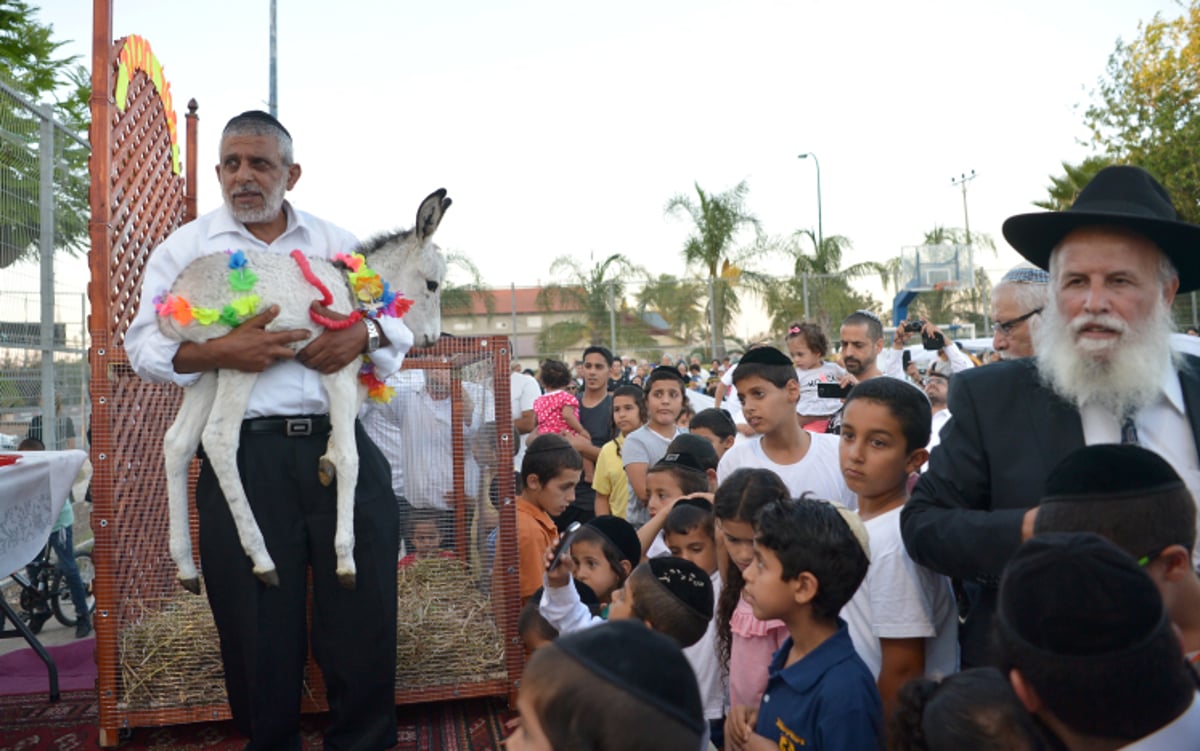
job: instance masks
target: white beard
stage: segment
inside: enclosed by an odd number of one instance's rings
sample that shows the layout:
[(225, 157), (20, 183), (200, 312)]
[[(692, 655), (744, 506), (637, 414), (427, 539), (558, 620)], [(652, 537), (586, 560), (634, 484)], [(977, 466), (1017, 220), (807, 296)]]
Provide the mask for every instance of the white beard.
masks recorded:
[(226, 193), (224, 196), (226, 204), (236, 220), (246, 224), (254, 224), (268, 222), (276, 218), (282, 209), (287, 188), (286, 181), (281, 181), (262, 194), (263, 205), (257, 209), (240, 209), (235, 206), (233, 196), (243, 192), (259, 192), (254, 188), (246, 189), (237, 187), (232, 194)]
[[(1041, 324), (1034, 333), (1036, 357), (1041, 381), (1078, 408), (1093, 404), (1115, 415), (1119, 420), (1132, 415), (1158, 398), (1164, 377), (1175, 366), (1177, 357), (1170, 347), (1170, 334), (1173, 328), (1168, 304), (1160, 297), (1149, 319), (1136, 327), (1113, 315), (1096, 316), (1082, 313), (1069, 321), (1064, 319), (1053, 302), (1045, 307)], [(1079, 329), (1090, 324), (1101, 325), (1122, 333), (1116, 340), (1100, 341), (1078, 338)]]

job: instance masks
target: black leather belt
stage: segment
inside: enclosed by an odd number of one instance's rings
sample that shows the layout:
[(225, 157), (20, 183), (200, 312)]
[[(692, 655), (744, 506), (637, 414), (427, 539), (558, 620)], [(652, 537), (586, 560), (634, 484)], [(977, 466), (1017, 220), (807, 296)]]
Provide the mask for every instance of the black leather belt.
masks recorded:
[(242, 420), (241, 427), (241, 433), (268, 434), (278, 434), (290, 437), (303, 437), (313, 435), (322, 435), (328, 433), (330, 429), (330, 422), (327, 415), (314, 415), (310, 416), (284, 417), (265, 417)]

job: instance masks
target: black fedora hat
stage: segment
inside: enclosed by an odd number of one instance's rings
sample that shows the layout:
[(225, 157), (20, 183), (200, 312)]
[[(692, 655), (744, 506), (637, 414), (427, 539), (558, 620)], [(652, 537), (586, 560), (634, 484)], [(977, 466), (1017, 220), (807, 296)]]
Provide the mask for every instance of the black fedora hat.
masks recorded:
[(1021, 214), (1008, 218), (1003, 225), (1004, 237), (1023, 257), (1042, 269), (1048, 269), (1051, 252), (1070, 232), (1083, 227), (1102, 225), (1123, 227), (1149, 238), (1170, 259), (1179, 273), (1181, 293), (1200, 288), (1200, 226), (1180, 221), (1168, 193), (1156, 179), (1143, 169), (1132, 166), (1112, 166), (1099, 171), (1082, 190), (1073, 205), (1065, 211)]

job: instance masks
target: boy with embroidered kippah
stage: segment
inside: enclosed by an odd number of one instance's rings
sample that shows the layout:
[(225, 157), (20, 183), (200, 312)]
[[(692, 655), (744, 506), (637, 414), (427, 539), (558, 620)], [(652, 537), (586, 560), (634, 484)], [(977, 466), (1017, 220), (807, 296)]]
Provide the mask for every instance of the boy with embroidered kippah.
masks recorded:
[(757, 518), (753, 562), (745, 571), (744, 598), (751, 603), (756, 619), (782, 619), (790, 634), (771, 662), (766, 692), (758, 708), (742, 706), (731, 708), (725, 735), (733, 751), (810, 747), (830, 751), (864, 751), (881, 748), (882, 710), (874, 678), (853, 647), (846, 623), (837, 615), (862, 582), (868, 568), (865, 531), (854, 513), (825, 501), (803, 498), (797, 501), (777, 501), (766, 506)]
[(745, 419), (758, 435), (731, 447), (721, 459), (718, 468), (718, 479), (721, 483), (738, 468), (766, 468), (778, 474), (794, 498), (810, 492), (818, 497), (831, 499), (851, 508), (855, 505), (855, 496), (847, 487), (838, 469), (838, 438), (833, 435), (812, 433), (803, 429), (796, 414), (796, 406), (800, 398), (800, 386), (792, 360), (773, 347), (761, 347), (748, 351), (739, 363), (734, 376)]
[(1178, 631), (1186, 656), (1193, 669), (1200, 673), (1200, 578), (1191, 564), (1196, 538), (1196, 504), (1190, 492), (1172, 466), (1157, 454), (1135, 444), (1100, 444), (1081, 448), (1064, 458), (1049, 474), (1034, 526), (1035, 535), (1053, 532), (1092, 532), (1100, 535), (1135, 557), (1159, 589), (1171, 620)]

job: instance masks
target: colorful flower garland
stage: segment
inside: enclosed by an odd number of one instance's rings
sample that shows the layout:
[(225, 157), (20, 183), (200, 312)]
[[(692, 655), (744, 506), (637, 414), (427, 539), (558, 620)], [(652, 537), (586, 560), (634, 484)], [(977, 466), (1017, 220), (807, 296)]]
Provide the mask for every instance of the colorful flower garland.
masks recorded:
[[(195, 322), (205, 326), (220, 323), (234, 328), (256, 314), (261, 300), (258, 295), (250, 294), (236, 298), (219, 310), (211, 308), (193, 307), (187, 299), (164, 291), (154, 298), (153, 302), (158, 315), (162, 317), (172, 317), (181, 325), (185, 326)], [(230, 271), (229, 279), (230, 287), (236, 292), (250, 292), (256, 284), (258, 276), (248, 268), (245, 254), (242, 250), (235, 251), (225, 250), (230, 257), (228, 264)]]
[[(333, 260), (347, 268), (347, 278), (360, 307), (343, 319), (334, 319), (310, 310), (310, 317), (316, 323), (329, 330), (342, 330), (348, 328), (364, 318), (403, 317), (415, 302), (395, 290), (374, 271), (368, 267), (364, 255), (357, 253), (350, 255), (338, 253)], [(256, 314), (261, 300), (258, 295), (249, 294), (236, 298), (220, 310), (192, 306), (186, 298), (163, 291), (153, 301), (158, 316), (174, 318), (183, 327), (194, 322), (202, 325), (223, 324), (233, 328)], [(229, 284), (234, 292), (251, 292), (259, 278), (248, 266), (245, 252), (225, 250), (229, 257)], [(370, 354), (363, 354), (363, 364), (358, 375), (372, 400), (387, 403), (394, 395), (394, 390), (376, 376)], [(307, 281), (322, 294), (321, 304), (328, 307), (333, 301), (333, 295), (313, 272), (307, 258), (297, 249), (290, 253)]]

